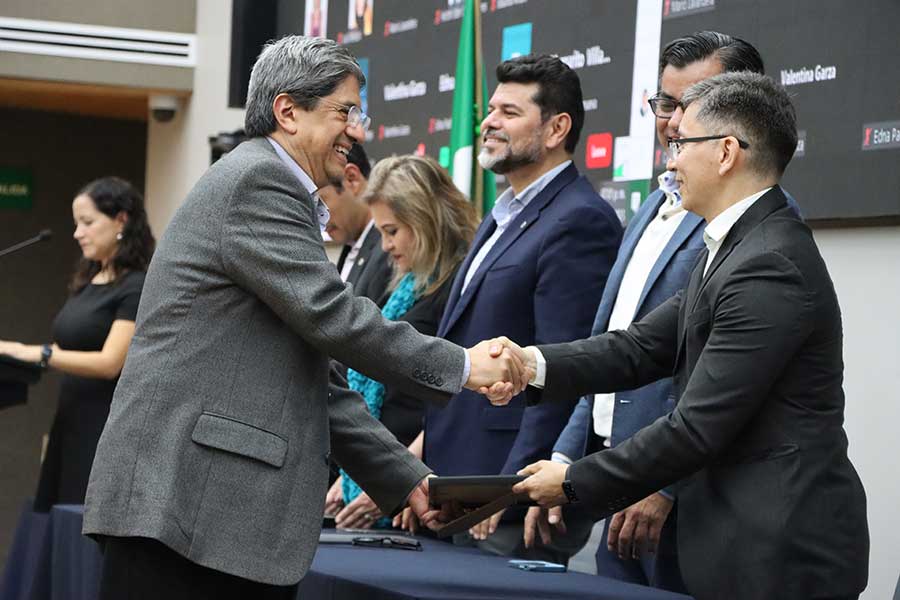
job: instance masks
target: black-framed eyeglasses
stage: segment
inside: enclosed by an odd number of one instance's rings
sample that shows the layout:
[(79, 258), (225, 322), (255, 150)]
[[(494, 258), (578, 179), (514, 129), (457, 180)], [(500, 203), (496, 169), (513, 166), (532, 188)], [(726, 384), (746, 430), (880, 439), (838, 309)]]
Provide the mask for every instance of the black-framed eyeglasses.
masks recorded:
[(399, 549), (417, 551), (422, 551), (421, 543), (417, 540), (399, 536), (360, 536), (352, 538), (352, 544), (360, 546)]
[(371, 123), (371, 117), (366, 114), (361, 108), (355, 105), (345, 105), (319, 97), (318, 99), (326, 104), (331, 109), (341, 113), (345, 116), (347, 125), (351, 127), (360, 127), (367, 133)]
[(674, 113), (680, 105), (680, 103), (672, 97), (659, 93), (648, 99), (648, 102), (650, 109), (656, 117), (668, 119), (672, 117)]
[(749, 148), (749, 144), (733, 135), (726, 134), (714, 135), (697, 137), (679, 138), (668, 138), (667, 146), (668, 150), (668, 154), (671, 160), (676, 160), (680, 152), (681, 145), (687, 143), (692, 143), (709, 141), (723, 139), (729, 137), (734, 137), (737, 141), (740, 148), (745, 149)]

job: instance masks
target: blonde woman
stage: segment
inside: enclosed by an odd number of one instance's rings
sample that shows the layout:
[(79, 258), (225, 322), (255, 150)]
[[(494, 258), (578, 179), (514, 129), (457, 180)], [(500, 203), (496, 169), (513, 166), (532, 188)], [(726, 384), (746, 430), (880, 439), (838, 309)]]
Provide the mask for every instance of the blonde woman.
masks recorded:
[[(382, 236), (382, 248), (391, 258), (394, 275), (389, 286), (390, 295), (381, 312), (387, 319), (407, 321), (423, 334), (435, 335), (457, 270), (465, 257), (477, 226), (474, 208), (455, 186), (446, 171), (433, 158), (405, 155), (380, 160), (372, 170), (364, 199), (370, 207), (375, 224)], [(423, 406), (421, 400), (385, 386), (351, 369), (348, 373), (348, 384), (363, 396), (371, 413), (377, 418), (403, 443), (409, 445), (421, 432)], [(382, 515), (372, 500), (343, 472), (327, 494), (326, 512), (331, 513), (344, 506), (335, 519), (340, 528), (354, 528), (391, 525), (389, 520), (376, 521)]]

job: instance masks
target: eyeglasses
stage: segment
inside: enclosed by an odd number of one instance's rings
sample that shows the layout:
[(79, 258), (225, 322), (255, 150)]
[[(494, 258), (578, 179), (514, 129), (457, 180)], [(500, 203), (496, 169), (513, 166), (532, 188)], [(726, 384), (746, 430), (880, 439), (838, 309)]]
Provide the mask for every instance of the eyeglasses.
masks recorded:
[(371, 123), (371, 117), (364, 113), (361, 108), (355, 105), (345, 105), (328, 100), (324, 98), (318, 97), (317, 99), (324, 102), (332, 109), (345, 115), (345, 119), (348, 126), (353, 127), (361, 127), (367, 133)]
[(657, 94), (647, 100), (653, 114), (657, 117), (666, 119), (671, 118), (676, 110), (681, 104), (673, 98), (661, 94)]
[(671, 160), (676, 160), (681, 150), (681, 145), (686, 143), (701, 142), (723, 139), (729, 137), (734, 137), (737, 141), (740, 148), (745, 149), (749, 148), (749, 144), (733, 135), (727, 134), (715, 135), (698, 137), (680, 138), (668, 138), (667, 149), (668, 147), (668, 154)]
[(422, 550), (421, 543), (416, 539), (400, 536), (360, 536), (352, 538), (352, 544), (360, 546), (398, 549), (418, 551)]

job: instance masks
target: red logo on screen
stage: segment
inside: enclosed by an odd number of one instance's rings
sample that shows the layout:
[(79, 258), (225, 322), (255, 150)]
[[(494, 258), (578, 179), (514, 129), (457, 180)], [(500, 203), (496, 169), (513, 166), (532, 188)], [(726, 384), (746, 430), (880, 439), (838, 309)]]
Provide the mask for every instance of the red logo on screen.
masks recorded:
[(440, 25), (441, 23), (441, 12), (440, 8), (435, 10), (434, 20), (434, 24), (436, 25)]
[(389, 21), (385, 21), (384, 27), (384, 31), (383, 33), (384, 37), (388, 37), (390, 34), (390, 30), (391, 22)]
[(340, 44), (343, 43), (343, 32), (338, 32), (336, 41)]
[(491, 12), (495, 12), (497, 8), (497, 0), (491, 0), (490, 3), (490, 10)]
[(424, 143), (419, 143), (416, 148), (414, 153), (418, 156), (424, 156), (426, 153), (426, 147)]
[(863, 146), (869, 146), (871, 142), (871, 138), (872, 128), (870, 127), (866, 127), (865, 130), (865, 134), (864, 139)]
[(592, 169), (606, 168), (610, 166), (612, 161), (613, 145), (612, 133), (606, 133), (599, 133), (590, 135), (587, 139), (585, 159), (586, 167)]
[(670, 13), (670, 4), (671, 0), (665, 0), (664, 5), (663, 17), (664, 16), (668, 16)]
[(378, 132), (378, 137), (379, 141), (383, 140), (384, 138), (384, 125), (379, 125)]

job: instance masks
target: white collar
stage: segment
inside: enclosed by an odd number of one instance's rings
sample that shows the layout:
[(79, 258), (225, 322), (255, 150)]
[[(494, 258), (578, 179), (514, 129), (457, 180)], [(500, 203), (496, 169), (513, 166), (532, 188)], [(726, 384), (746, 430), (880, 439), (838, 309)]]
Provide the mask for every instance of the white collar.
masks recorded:
[(712, 220), (705, 229), (703, 237), (707, 247), (711, 252), (713, 248), (718, 246), (727, 235), (732, 227), (755, 202), (773, 187), (768, 187), (730, 206)]
[(359, 250), (363, 244), (367, 236), (370, 232), (374, 226), (374, 220), (370, 219), (363, 231), (358, 238), (354, 243), (350, 249)]
[(282, 161), (296, 177), (304, 188), (312, 197), (315, 201), (315, 207), (317, 219), (321, 230), (324, 234), (325, 228), (331, 216), (326, 204), (322, 200), (317, 193), (318, 188), (311, 178), (285, 150), (282, 146), (271, 137), (266, 138), (273, 147), (276, 153)]
[(282, 146), (271, 137), (266, 138), (275, 150), (280, 159), (284, 162), (310, 195), (315, 195), (318, 188), (311, 178), (297, 163), (287, 152)]

